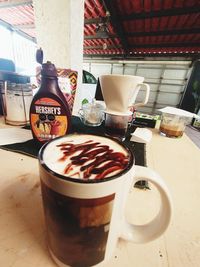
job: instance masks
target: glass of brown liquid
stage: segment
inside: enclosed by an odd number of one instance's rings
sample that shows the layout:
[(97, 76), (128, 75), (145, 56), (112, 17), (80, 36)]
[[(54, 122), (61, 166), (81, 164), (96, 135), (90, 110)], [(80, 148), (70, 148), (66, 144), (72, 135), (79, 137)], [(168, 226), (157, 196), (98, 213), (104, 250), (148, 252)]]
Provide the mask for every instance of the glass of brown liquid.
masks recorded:
[(130, 115), (122, 115), (105, 113), (105, 133), (108, 137), (109, 136), (116, 138), (120, 140), (124, 140), (125, 139), (128, 128), (131, 126)]
[(186, 126), (189, 122), (191, 120), (190, 118), (178, 115), (165, 113), (162, 113), (162, 115), (160, 127), (160, 131), (161, 135), (168, 137), (178, 138), (182, 136), (184, 132)]

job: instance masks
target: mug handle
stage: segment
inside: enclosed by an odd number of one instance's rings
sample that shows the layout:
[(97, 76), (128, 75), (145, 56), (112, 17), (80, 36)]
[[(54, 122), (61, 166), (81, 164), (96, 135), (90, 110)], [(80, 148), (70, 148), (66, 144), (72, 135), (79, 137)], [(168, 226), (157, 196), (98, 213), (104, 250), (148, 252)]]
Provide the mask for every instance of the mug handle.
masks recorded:
[(121, 238), (134, 243), (145, 243), (153, 240), (157, 238), (163, 234), (167, 228), (170, 222), (172, 213), (172, 202), (170, 194), (168, 189), (166, 185), (163, 180), (156, 172), (149, 168), (140, 166), (134, 166), (133, 170), (135, 171), (133, 181), (135, 183), (142, 180), (145, 180), (155, 185), (160, 195), (161, 202), (160, 209), (158, 213), (149, 223), (142, 225), (138, 225), (130, 224), (126, 220), (124, 216), (122, 226)]
[(145, 97), (143, 102), (137, 103), (132, 103), (133, 106), (136, 107), (142, 106), (146, 104), (147, 104), (149, 98), (150, 90), (150, 86), (148, 84), (144, 83), (140, 83), (136, 86), (140, 86), (140, 90), (142, 87), (145, 89)]
[(78, 112), (79, 115), (81, 120), (83, 121), (84, 117), (83, 113), (83, 109), (80, 109)]

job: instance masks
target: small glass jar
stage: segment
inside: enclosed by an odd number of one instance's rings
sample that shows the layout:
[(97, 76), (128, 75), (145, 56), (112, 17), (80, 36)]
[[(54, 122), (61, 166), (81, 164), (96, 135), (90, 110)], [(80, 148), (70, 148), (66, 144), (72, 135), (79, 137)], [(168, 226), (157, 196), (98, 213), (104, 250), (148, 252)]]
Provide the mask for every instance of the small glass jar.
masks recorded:
[(7, 87), (5, 91), (5, 96), (6, 112), (6, 116), (5, 120), (7, 124), (14, 125), (25, 125), (29, 123), (29, 111), (32, 99), (33, 94), (32, 93), (32, 89), (30, 84), (25, 84), (7, 83)]

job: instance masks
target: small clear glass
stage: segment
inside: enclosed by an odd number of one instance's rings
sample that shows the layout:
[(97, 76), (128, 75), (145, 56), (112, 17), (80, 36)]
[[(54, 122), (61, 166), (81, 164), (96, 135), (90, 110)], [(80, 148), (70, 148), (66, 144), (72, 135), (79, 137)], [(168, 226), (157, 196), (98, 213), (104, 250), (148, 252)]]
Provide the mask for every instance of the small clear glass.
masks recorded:
[(5, 96), (6, 104), (6, 123), (12, 125), (25, 125), (29, 123), (29, 111), (32, 99), (33, 94), (32, 93), (32, 89), (30, 84), (24, 84), (8, 83), (6, 92)]
[(85, 125), (94, 127), (99, 126), (100, 126), (104, 119), (104, 110), (105, 110), (104, 106), (99, 103), (96, 103), (95, 99), (93, 99), (92, 103), (87, 103), (82, 105), (82, 107), (79, 111), (79, 115), (81, 120)]
[(160, 127), (160, 131), (161, 135), (163, 135), (167, 137), (179, 138), (183, 135), (186, 125), (190, 123), (191, 122), (191, 118), (174, 114), (162, 113)]

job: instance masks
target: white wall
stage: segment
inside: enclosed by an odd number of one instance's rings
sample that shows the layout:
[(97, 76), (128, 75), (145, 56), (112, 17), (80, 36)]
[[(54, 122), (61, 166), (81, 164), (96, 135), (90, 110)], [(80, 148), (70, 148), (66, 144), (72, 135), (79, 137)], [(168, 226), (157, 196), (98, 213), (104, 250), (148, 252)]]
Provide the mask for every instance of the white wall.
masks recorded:
[(43, 1), (37, 0), (33, 0), (35, 16), (36, 31), (36, 35), (38, 46), (42, 48), (44, 52), (44, 61), (50, 60), (55, 64), (57, 68), (63, 68), (72, 69), (78, 71), (78, 84), (74, 107), (74, 112), (78, 111), (80, 104), (80, 87), (82, 80), (82, 73), (83, 51), (83, 36), (84, 14), (84, 0), (61, 0), (57, 1), (53, 0), (47, 0)]
[(21, 74), (25, 74), (30, 76), (35, 75), (36, 60), (35, 59), (36, 45), (34, 42), (23, 37), (16, 32), (13, 32), (3, 26), (0, 25), (0, 34), (1, 38), (0, 45), (0, 58), (8, 59), (13, 61), (17, 70), (15, 71)]

